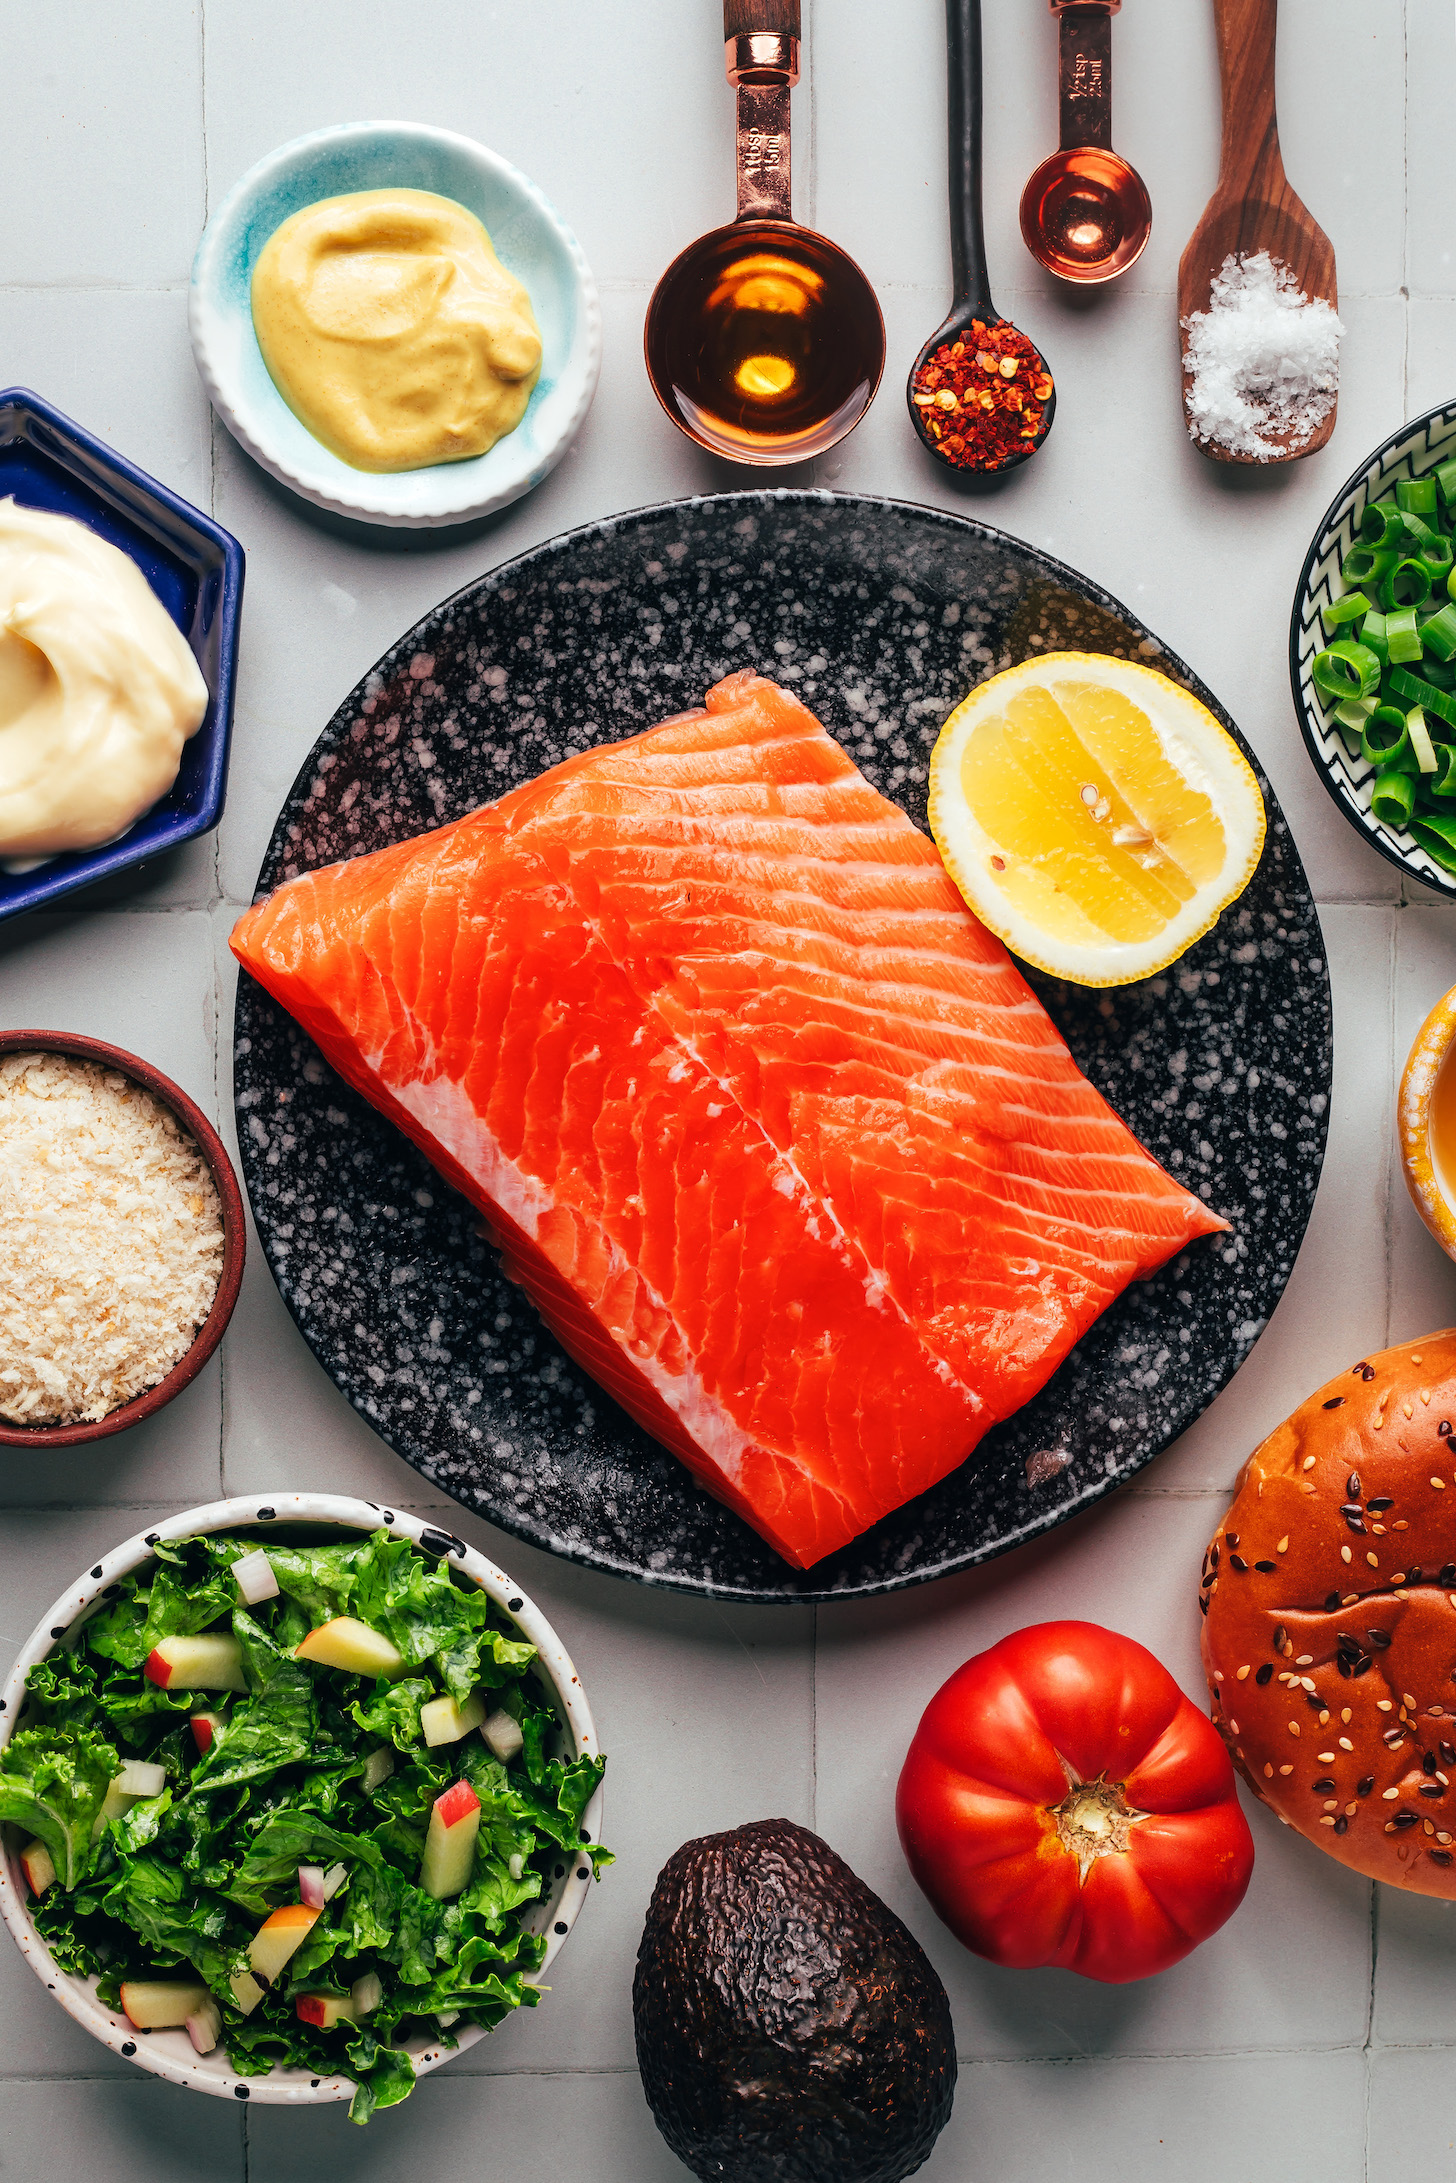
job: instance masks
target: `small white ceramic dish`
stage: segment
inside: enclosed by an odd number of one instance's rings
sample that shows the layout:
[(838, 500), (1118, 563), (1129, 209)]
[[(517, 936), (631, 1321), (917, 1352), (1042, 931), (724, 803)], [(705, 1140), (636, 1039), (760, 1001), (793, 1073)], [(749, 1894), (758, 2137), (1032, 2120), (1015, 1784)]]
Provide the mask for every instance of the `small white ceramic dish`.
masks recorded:
[[(236, 438), (270, 474), (314, 504), (366, 522), (419, 529), (466, 522), (505, 506), (538, 484), (561, 458), (582, 425), (598, 382), (602, 318), (595, 284), (578, 242), (537, 186), (497, 154), (459, 134), (421, 124), (381, 121), (336, 126), (295, 139), (269, 154), (236, 184), (205, 229), (193, 263), (188, 321), (197, 367), (213, 404)], [(316, 440), (282, 400), (267, 370), (252, 327), (252, 269), (272, 232), (295, 212), (328, 197), (386, 187), (426, 190), (454, 199), (481, 218), (502, 261), (528, 288), (543, 340), (543, 368), (521, 424), (482, 456), (413, 471), (379, 474), (353, 469)]]
[[(502, 1571), (464, 1543), (413, 1516), (343, 1496), (299, 1493), (231, 1499), (187, 1510), (118, 1546), (65, 1591), (26, 1643), (0, 1694), (0, 1759), (23, 1710), (26, 1672), (93, 1614), (119, 1580), (147, 1562), (157, 1541), (244, 1528), (252, 1531), (303, 1525), (365, 1531), (382, 1527), (436, 1555), (449, 1554), (451, 1565), (482, 1588), (538, 1650), (538, 1668), (554, 1696), (562, 1725), (561, 1755), (595, 1754), (599, 1748), (588, 1703), (572, 1662), (545, 1617)], [(21, 1831), (7, 1824), (0, 1864), (0, 1913), (32, 1969), (68, 2013), (105, 2046), (169, 2082), (215, 2095), (272, 2104), (294, 2105), (352, 2099), (355, 2083), (341, 2076), (318, 2079), (298, 2068), (275, 2068), (269, 2075), (241, 2078), (230, 2067), (225, 2046), (199, 2057), (184, 2029), (142, 2033), (96, 1997), (95, 1982), (62, 1971), (29, 1916), (27, 1891), (17, 1865)], [(547, 1896), (522, 1918), (527, 1929), (546, 1936), (546, 1956), (530, 1982), (541, 1983), (564, 1943), (589, 1891), (588, 1868), (572, 1857)], [(417, 2075), (425, 2075), (486, 2035), (482, 2027), (461, 2023), (452, 2049), (418, 2036), (407, 2043)], [(584, 1813), (584, 1831), (592, 1841), (600, 1840), (601, 1789)]]
[(1456, 876), (1440, 867), (1407, 831), (1384, 825), (1370, 809), (1376, 768), (1350, 747), (1313, 684), (1313, 659), (1329, 640), (1319, 610), (1350, 588), (1341, 578), (1341, 564), (1358, 538), (1361, 518), (1368, 504), (1393, 494), (1397, 481), (1428, 475), (1456, 454), (1456, 402), (1446, 402), (1401, 426), (1354, 472), (1333, 501), (1309, 548), (1295, 593), (1290, 629), (1289, 660), (1292, 693), (1305, 743), (1325, 786), (1345, 817), (1390, 864), (1449, 897), (1456, 897)]

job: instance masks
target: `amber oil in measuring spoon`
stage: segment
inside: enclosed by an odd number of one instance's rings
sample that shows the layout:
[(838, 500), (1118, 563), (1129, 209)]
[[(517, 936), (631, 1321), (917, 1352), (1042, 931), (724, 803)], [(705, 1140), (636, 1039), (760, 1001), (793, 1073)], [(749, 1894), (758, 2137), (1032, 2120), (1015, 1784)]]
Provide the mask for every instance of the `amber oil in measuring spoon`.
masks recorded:
[(875, 389), (864, 360), (875, 355), (883, 338), (877, 305), (865, 286), (842, 277), (842, 253), (809, 230), (777, 222), (738, 222), (700, 243), (689, 277), (673, 284), (648, 329), (648, 364), (654, 380), (669, 386), (694, 435), (720, 453), (742, 461), (783, 461), (786, 441), (800, 460), (831, 446), (866, 407)]

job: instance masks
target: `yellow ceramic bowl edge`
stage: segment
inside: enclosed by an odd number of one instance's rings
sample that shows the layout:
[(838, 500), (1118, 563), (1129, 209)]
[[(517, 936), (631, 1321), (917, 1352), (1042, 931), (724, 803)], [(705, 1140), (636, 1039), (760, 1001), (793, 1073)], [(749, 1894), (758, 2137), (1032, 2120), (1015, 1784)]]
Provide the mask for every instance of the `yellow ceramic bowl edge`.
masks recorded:
[(1439, 1071), (1456, 1036), (1456, 991), (1454, 987), (1431, 1009), (1411, 1049), (1401, 1081), (1397, 1105), (1397, 1123), (1404, 1175), (1409, 1194), (1426, 1226), (1447, 1254), (1456, 1259), (1456, 1211), (1443, 1193), (1431, 1153), (1429, 1127), (1431, 1099)]

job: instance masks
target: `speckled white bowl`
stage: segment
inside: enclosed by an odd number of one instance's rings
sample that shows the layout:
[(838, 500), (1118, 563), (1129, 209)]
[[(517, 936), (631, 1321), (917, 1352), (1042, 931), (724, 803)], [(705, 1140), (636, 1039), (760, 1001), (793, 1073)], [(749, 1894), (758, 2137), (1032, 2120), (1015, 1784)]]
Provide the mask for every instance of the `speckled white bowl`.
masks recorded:
[[(563, 456), (585, 420), (599, 376), (602, 320), (597, 290), (579, 243), (537, 186), (502, 157), (464, 136), (422, 124), (380, 121), (340, 125), (295, 139), (266, 156), (235, 185), (201, 236), (192, 271), (188, 319), (196, 363), (210, 399), (236, 438), (271, 475), (316, 505), (371, 523), (412, 529), (457, 524), (499, 510), (538, 484)], [(251, 320), (252, 269), (269, 237), (293, 213), (330, 196), (390, 187), (432, 191), (463, 204), (483, 222), (503, 263), (525, 283), (544, 339), (542, 372), (521, 423), (481, 457), (382, 475), (351, 468), (315, 439), (279, 395), (262, 357)]]
[[(0, 1759), (23, 1709), (26, 1673), (95, 1612), (111, 1586), (149, 1560), (156, 1542), (236, 1529), (304, 1524), (365, 1532), (381, 1527), (436, 1554), (448, 1554), (454, 1566), (484, 1589), (538, 1651), (538, 1664), (553, 1693), (573, 1755), (596, 1754), (598, 1746), (590, 1709), (572, 1662), (544, 1615), (498, 1567), (459, 1540), (413, 1516), (335, 1494), (299, 1493), (226, 1500), (188, 1510), (121, 1544), (65, 1591), (27, 1641), (0, 1695)], [(276, 2068), (267, 2076), (240, 2078), (229, 2066), (225, 2046), (206, 2057), (196, 2054), (184, 2029), (142, 2034), (96, 1997), (95, 1982), (62, 1971), (29, 1916), (27, 1891), (18, 1871), (19, 1829), (6, 1825), (0, 1867), (0, 1914), (34, 1972), (70, 2015), (108, 2048), (174, 2084), (224, 2097), (291, 2105), (351, 2099), (355, 2083), (342, 2075), (317, 2080), (301, 2069)], [(527, 1929), (546, 1934), (546, 1957), (531, 1983), (540, 1982), (564, 1943), (589, 1892), (582, 1875), (590, 1870), (571, 1859), (553, 1889), (524, 1919)], [(460, 2024), (454, 2049), (417, 2037), (407, 2043), (417, 2074), (424, 2075), (487, 2035), (481, 2026)], [(590, 1839), (599, 1841), (602, 1797), (600, 1788), (583, 1817)]]

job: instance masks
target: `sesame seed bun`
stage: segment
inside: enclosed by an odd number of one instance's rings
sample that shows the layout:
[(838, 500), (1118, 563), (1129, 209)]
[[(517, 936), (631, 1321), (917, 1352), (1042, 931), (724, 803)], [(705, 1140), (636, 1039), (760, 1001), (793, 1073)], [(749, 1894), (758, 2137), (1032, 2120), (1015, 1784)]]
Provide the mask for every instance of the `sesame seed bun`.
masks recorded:
[(1199, 1597), (1213, 1717), (1240, 1772), (1265, 1802), (1321, 1849), (1358, 1872), (1427, 1895), (1456, 1898), (1456, 1329), (1368, 1356), (1310, 1397), (1248, 1459), (1231, 1506), (1206, 1550)]

